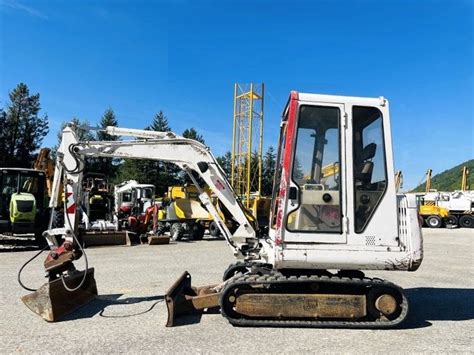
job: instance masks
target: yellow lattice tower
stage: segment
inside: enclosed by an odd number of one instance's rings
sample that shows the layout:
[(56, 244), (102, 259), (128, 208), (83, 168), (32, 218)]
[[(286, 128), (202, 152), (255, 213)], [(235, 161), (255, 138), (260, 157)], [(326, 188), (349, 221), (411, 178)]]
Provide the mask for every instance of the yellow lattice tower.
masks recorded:
[(234, 189), (244, 202), (249, 209), (251, 202), (251, 195), (260, 195), (261, 188), (262, 172), (263, 134), (264, 102), (264, 84), (252, 84), (235, 84), (234, 91), (234, 106), (233, 129), (232, 153), (231, 176), (231, 183)]

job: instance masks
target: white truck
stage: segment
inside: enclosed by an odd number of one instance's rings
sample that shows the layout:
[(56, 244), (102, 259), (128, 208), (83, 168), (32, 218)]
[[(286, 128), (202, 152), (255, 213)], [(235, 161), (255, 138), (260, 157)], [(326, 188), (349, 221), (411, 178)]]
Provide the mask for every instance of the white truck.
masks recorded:
[(424, 201), (433, 203), (437, 206), (448, 210), (449, 214), (446, 218), (446, 224), (458, 225), (464, 228), (472, 228), (474, 225), (474, 190), (466, 191), (460, 191), (448, 192), (443, 192), (433, 191), (429, 192), (424, 195)]

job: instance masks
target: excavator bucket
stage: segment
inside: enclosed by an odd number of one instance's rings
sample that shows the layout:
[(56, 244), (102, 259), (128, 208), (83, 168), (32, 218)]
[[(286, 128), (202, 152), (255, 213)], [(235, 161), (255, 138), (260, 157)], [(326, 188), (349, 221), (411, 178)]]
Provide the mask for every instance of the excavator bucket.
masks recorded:
[[(94, 299), (97, 295), (97, 289), (94, 274), (94, 269), (91, 268), (86, 271), (77, 271), (72, 275), (66, 276), (44, 284), (33, 293), (23, 296), (21, 299), (28, 308), (49, 322), (53, 322), (57, 321)], [(69, 291), (65, 288), (64, 284), (71, 289), (78, 287), (83, 282), (79, 290)]]
[(176, 326), (176, 320), (181, 316), (197, 311), (201, 311), (205, 309), (215, 308), (219, 306), (219, 299), (220, 293), (215, 290), (218, 285), (212, 285), (200, 287), (195, 287), (191, 286), (191, 276), (186, 270), (166, 293), (165, 298), (168, 311), (168, 317), (166, 325), (168, 327)]

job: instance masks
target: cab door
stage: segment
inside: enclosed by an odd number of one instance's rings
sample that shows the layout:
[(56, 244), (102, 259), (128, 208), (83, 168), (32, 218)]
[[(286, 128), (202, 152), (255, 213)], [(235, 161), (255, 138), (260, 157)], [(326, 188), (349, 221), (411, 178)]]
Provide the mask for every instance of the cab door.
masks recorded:
[(348, 243), (378, 247), (395, 247), (399, 245), (398, 232), (398, 213), (393, 162), (388, 103), (383, 99), (353, 99), (345, 105), (349, 116), (347, 134), (347, 145), (352, 148), (347, 152), (348, 162), (348, 180), (347, 191), (349, 227)]
[(286, 137), (285, 155), (292, 157), (288, 167), (286, 194), (283, 203), (285, 210), (283, 214), (281, 230), (281, 238), (283, 242), (292, 243), (346, 243), (347, 229), (346, 179), (345, 164), (346, 155), (345, 134), (346, 117), (344, 104), (340, 103), (298, 101), (293, 110), (288, 112), (287, 125), (293, 128), (287, 130), (293, 134)]

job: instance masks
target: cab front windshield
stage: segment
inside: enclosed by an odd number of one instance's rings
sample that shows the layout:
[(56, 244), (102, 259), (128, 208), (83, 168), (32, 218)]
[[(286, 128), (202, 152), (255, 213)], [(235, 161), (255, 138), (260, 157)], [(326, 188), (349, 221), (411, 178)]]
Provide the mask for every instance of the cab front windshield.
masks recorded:
[(44, 176), (40, 176), (38, 173), (25, 171), (5, 171), (0, 174), (0, 191), (1, 195), (0, 200), (0, 208), (8, 208), (11, 198), (14, 193), (30, 193), (34, 195), (38, 206), (41, 206), (44, 190)]
[(143, 188), (142, 191), (142, 198), (151, 199), (153, 198), (154, 192), (153, 188), (149, 187), (151, 188)]

